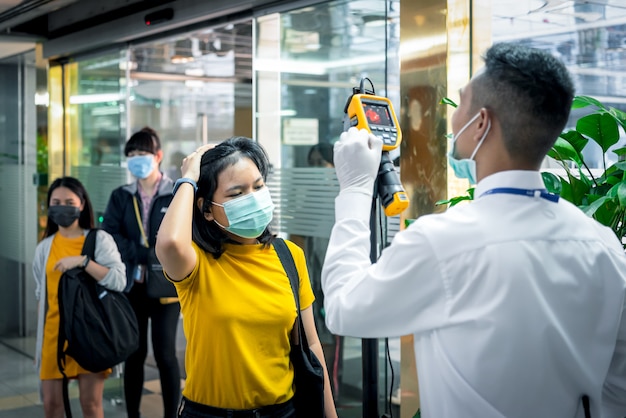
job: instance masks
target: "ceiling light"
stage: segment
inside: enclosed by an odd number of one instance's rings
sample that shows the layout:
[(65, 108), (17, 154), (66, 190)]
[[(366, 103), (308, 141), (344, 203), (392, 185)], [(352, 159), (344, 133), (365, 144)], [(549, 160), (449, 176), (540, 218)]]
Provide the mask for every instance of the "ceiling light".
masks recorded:
[(118, 93), (105, 93), (101, 94), (96, 94), (78, 95), (70, 96), (69, 101), (70, 104), (86, 104), (97, 103), (116, 102), (122, 100), (122, 96)]

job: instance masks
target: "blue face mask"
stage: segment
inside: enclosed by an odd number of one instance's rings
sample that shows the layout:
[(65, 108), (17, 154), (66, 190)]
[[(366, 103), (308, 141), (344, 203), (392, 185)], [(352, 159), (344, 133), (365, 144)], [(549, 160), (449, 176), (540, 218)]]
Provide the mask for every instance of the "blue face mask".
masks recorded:
[(458, 159), (454, 157), (456, 142), (461, 134), (480, 116), (480, 111), (460, 129), (458, 133), (454, 136), (452, 149), (448, 154), (448, 163), (452, 168), (457, 178), (468, 179), (471, 184), (476, 184), (476, 163), (473, 158), (474, 158), (478, 150), (489, 132), (491, 125), (491, 121), (488, 119), (488, 126), (476, 147), (469, 158), (463, 159)]
[(140, 155), (127, 158), (127, 166), (132, 175), (140, 179), (144, 179), (147, 178), (154, 168), (154, 155), (150, 154), (146, 155)]
[(249, 239), (259, 237), (265, 230), (273, 218), (274, 205), (267, 187), (264, 187), (258, 191), (233, 199), (222, 204), (211, 202), (213, 204), (224, 208), (225, 214), (228, 220), (229, 226), (224, 226), (215, 221), (217, 225), (229, 232), (240, 237)]

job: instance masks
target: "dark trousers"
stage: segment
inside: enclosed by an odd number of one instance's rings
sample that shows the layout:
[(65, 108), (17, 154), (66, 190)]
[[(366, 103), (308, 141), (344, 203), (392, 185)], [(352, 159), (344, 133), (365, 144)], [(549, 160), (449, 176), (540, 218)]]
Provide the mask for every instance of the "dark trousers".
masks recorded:
[(179, 418), (296, 418), (296, 412), (292, 401), (290, 400), (282, 404), (268, 406), (250, 410), (238, 410), (217, 408), (193, 402), (183, 397), (179, 409)]
[(141, 283), (134, 283), (128, 297), (137, 317), (139, 328), (139, 338), (140, 342), (138, 350), (125, 361), (124, 384), (124, 391), (128, 418), (140, 418), (140, 404), (144, 383), (144, 364), (147, 356), (148, 346), (147, 339), (149, 318), (151, 323), (152, 346), (160, 378), (164, 411), (164, 418), (175, 418), (178, 404), (181, 396), (179, 364), (176, 355), (176, 335), (180, 309), (180, 303), (161, 304), (158, 299), (147, 298), (145, 291), (145, 285)]

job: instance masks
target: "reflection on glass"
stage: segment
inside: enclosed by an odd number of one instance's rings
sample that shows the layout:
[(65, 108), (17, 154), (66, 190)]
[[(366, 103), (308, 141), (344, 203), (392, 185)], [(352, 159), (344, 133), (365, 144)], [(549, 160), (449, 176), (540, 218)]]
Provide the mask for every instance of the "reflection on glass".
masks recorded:
[[(621, 1), (586, 2), (540, 2), (520, 3), (516, 4), (493, 2), (493, 42), (504, 41), (521, 43), (549, 51), (556, 56), (561, 58), (573, 75), (576, 86), (576, 94), (593, 96), (605, 104), (626, 111), (626, 78), (624, 70), (626, 66), (626, 9)], [(591, 168), (598, 168), (602, 166), (603, 151), (591, 140), (584, 150), (585, 161), (591, 164)], [(570, 125), (586, 113), (589, 109), (572, 110)], [(623, 147), (625, 142), (623, 137), (615, 147)], [(547, 167), (552, 166), (548, 160)]]
[[(399, 70), (397, 57), (399, 40), (399, 2), (362, 1), (352, 2), (343, 0), (330, 2), (258, 19), (256, 28), (255, 75), (258, 87), (256, 124), (259, 141), (268, 147), (275, 166), (272, 195), (291, 194), (280, 201), (282, 217), (279, 229), (304, 248), (315, 297), (314, 314), (338, 408), (350, 407), (355, 416), (361, 411), (362, 393), (361, 340), (334, 336), (325, 326), (320, 274), (333, 221), (334, 198), (338, 191), (332, 160), (332, 147), (343, 130), (344, 106), (354, 87), (358, 87), (362, 78), (368, 77), (376, 88), (376, 94), (390, 98), (399, 110)], [(379, 396), (381, 413), (386, 412), (390, 381), (383, 377), (390, 376), (384, 350), (380, 350), (379, 366), (380, 384)], [(394, 387), (399, 386), (399, 350), (391, 350), (396, 369)], [(386, 114), (377, 114), (382, 124)], [(391, 344), (399, 348), (399, 340), (393, 340)], [(280, 147), (276, 143), (276, 137), (280, 138)]]
[(208, 28), (181, 34), (149, 43), (132, 46), (129, 52), (129, 95), (130, 133), (149, 125), (158, 131), (161, 139), (164, 156), (161, 169), (174, 179), (180, 177), (180, 168), (183, 158), (203, 143), (218, 142), (235, 135), (252, 136), (251, 122), (252, 94), (252, 20), (247, 20), (218, 27)]
[(69, 111), (70, 125), (68, 150), (72, 166), (120, 166), (120, 155), (119, 150), (122, 131), (122, 124), (124, 107), (123, 84), (123, 73), (120, 68), (121, 57), (118, 52), (110, 55), (82, 61), (78, 61), (76, 65), (66, 66), (66, 73), (68, 77), (69, 97)]

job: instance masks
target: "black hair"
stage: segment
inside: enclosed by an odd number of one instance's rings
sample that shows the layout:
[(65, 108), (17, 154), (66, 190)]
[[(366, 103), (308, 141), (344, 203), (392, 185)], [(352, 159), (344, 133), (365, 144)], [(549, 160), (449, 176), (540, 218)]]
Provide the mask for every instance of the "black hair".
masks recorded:
[(155, 155), (161, 148), (161, 142), (159, 137), (155, 130), (146, 126), (131, 136), (125, 144), (124, 155), (127, 156), (134, 151), (141, 151), (148, 152)]
[[(47, 207), (50, 208), (50, 201), (53, 191), (60, 187), (65, 187), (77, 195), (83, 205), (83, 209), (80, 214), (79, 219), (79, 226), (84, 229), (94, 229), (94, 218), (92, 206), (90, 199), (86, 190), (82, 183), (77, 179), (73, 177), (61, 177), (53, 181), (48, 190), (47, 199)], [(51, 236), (59, 230), (59, 226), (48, 216), (46, 228), (43, 233), (44, 238)]]
[(314, 151), (318, 151), (324, 160), (334, 166), (334, 148), (333, 144), (325, 142), (321, 142), (311, 147), (308, 153), (307, 158), (309, 165), (311, 165), (311, 158)]
[(571, 109), (575, 89), (570, 74), (563, 63), (548, 52), (518, 44), (496, 43), (485, 52), (485, 69), (472, 80), (472, 106), (476, 112), (483, 106), (496, 116), (501, 126), (505, 146), (512, 157), (539, 166), (567, 123)]
[[(195, 203), (193, 213), (192, 234), (193, 240), (200, 248), (210, 253), (217, 259), (224, 251), (223, 244), (232, 240), (215, 222), (208, 222), (203, 214), (208, 212), (215, 192), (218, 186), (218, 175), (228, 167), (233, 165), (244, 158), (248, 158), (255, 164), (265, 181), (269, 172), (270, 165), (268, 156), (264, 149), (256, 142), (247, 137), (231, 137), (204, 153), (201, 160), (200, 173), (196, 195), (196, 204), (201, 197), (204, 203), (201, 211)], [(259, 242), (269, 246), (274, 238), (268, 227), (258, 238)]]

